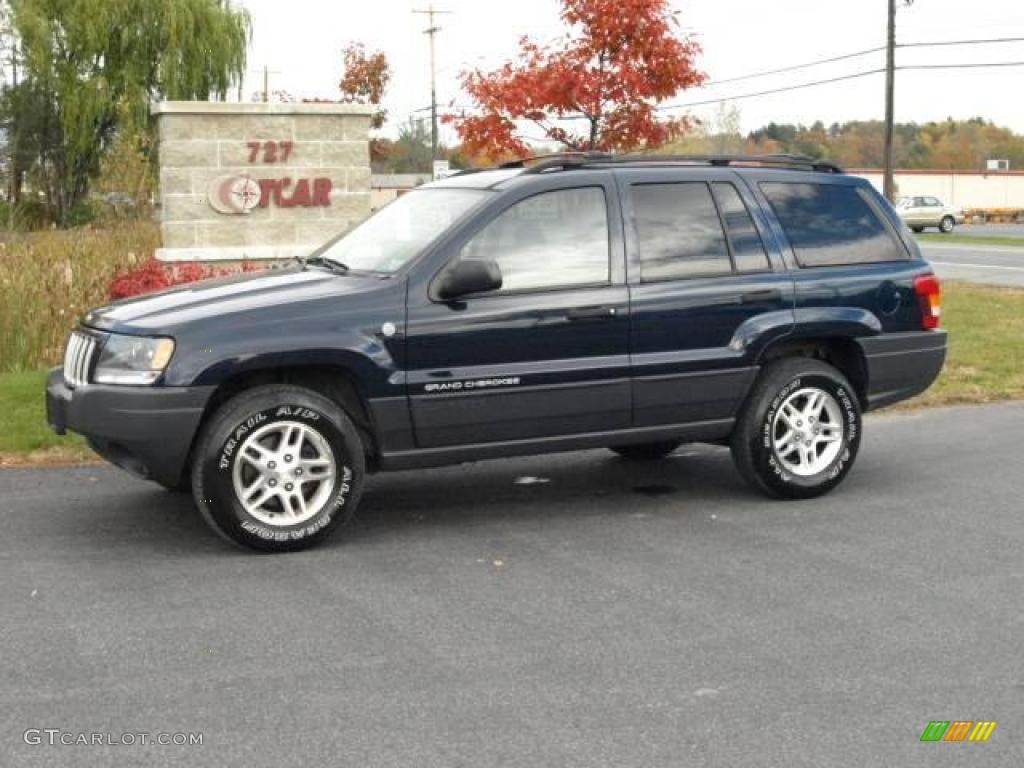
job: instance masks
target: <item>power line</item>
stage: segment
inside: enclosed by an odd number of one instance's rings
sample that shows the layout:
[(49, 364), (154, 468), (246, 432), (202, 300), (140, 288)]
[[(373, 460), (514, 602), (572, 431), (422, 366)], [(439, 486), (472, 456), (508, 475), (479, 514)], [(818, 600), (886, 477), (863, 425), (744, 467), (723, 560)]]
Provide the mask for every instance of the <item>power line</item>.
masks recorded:
[[(709, 81), (701, 84), (698, 88), (704, 88), (795, 71), (865, 56), (886, 50), (885, 46), (876, 47), (774, 69), (750, 73), (733, 77)], [(897, 48), (939, 47), (948, 46), (962, 46), (986, 44), (998, 44), (1016, 42), (1024, 42), (1024, 37), (1002, 37), (998, 38), (985, 38), (939, 41), (922, 41), (896, 44)]]
[(957, 69), (990, 68), (1024, 66), (1024, 61), (1011, 61), (1007, 62), (993, 62), (950, 64), (932, 64), (908, 65), (897, 67), (898, 70), (924, 70)]
[(942, 41), (905, 43), (897, 44), (896, 48), (933, 47), (975, 45), (982, 44), (995, 44), (1015, 42), (1020, 42), (1024, 41), (1024, 37), (1003, 37), (999, 38), (988, 38)]
[(770, 70), (717, 80), (702, 83), (699, 87), (708, 87), (735, 82), (804, 69), (812, 67), (859, 57), (884, 50), (884, 46), (880, 46), (837, 56)]
[[(797, 90), (838, 82), (860, 78), (884, 72), (886, 68), (877, 68), (840, 76), (760, 91), (698, 101), (659, 106), (657, 110), (661, 111), (710, 105), (728, 101), (733, 101)], [(977, 63), (902, 65), (894, 69), (898, 70), (963, 69), (1024, 66), (1024, 61), (1011, 61), (1009, 62), (989, 62)]]
[(733, 101), (784, 92), (803, 89), (826, 84), (855, 79), (884, 72), (885, 68), (878, 68), (846, 75), (771, 89), (755, 92), (695, 102), (690, 102), (657, 107), (658, 111), (685, 108), (714, 104), (726, 101)]

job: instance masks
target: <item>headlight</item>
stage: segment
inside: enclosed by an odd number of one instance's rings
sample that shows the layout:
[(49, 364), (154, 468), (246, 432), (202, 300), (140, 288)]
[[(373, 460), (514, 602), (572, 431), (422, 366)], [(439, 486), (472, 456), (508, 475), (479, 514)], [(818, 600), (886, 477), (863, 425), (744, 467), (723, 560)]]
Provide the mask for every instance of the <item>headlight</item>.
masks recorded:
[(97, 383), (127, 385), (148, 385), (153, 383), (163, 372), (170, 360), (175, 347), (173, 339), (140, 337), (113, 334), (108, 337), (96, 366), (93, 379)]

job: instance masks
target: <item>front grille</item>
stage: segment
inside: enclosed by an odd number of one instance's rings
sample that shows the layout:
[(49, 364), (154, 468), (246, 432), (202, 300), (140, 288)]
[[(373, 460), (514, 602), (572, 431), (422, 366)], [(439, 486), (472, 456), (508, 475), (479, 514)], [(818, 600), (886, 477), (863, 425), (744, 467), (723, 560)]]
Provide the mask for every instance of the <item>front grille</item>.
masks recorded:
[(75, 330), (69, 338), (64, 356), (63, 375), (68, 386), (73, 387), (83, 386), (88, 383), (90, 369), (97, 346), (96, 341), (92, 336)]

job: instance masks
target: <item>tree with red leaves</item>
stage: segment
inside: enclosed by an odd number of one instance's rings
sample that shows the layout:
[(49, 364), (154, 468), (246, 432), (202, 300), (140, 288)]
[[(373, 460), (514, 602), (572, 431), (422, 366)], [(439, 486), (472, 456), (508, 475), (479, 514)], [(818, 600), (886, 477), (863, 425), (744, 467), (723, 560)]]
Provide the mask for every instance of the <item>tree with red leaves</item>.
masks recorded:
[[(343, 50), (344, 72), (339, 84), (342, 95), (342, 101), (348, 103), (359, 103), (379, 106), (391, 77), (390, 65), (383, 51), (368, 53), (362, 43), (351, 43)], [(380, 108), (371, 119), (371, 127), (378, 129), (383, 126), (386, 118), (386, 111)]]
[[(491, 72), (472, 71), (462, 73), (462, 86), (479, 107), (477, 114), (446, 116), (446, 122), (454, 123), (467, 153), (494, 156), (509, 152), (525, 155), (530, 149), (518, 131), (521, 124), (539, 129), (546, 140), (556, 141), (570, 150), (624, 151), (646, 146), (657, 146), (677, 138), (691, 126), (687, 117), (660, 117), (655, 107), (681, 90), (701, 84), (706, 76), (695, 67), (701, 46), (690, 37), (679, 35), (677, 15), (668, 8), (668, 0), (562, 0), (561, 18), (568, 28), (561, 45), (541, 45), (524, 36), (521, 40), (519, 62), (510, 62)], [(581, 132), (564, 126), (583, 125)]]

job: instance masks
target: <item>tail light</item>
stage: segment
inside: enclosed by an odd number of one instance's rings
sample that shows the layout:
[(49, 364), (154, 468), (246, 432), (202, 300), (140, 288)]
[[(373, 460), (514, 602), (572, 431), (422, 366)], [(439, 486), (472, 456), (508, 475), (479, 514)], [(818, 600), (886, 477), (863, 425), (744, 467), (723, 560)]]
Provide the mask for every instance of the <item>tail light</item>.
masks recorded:
[(927, 274), (916, 277), (913, 282), (914, 291), (918, 299), (922, 317), (922, 327), (927, 330), (934, 329), (939, 326), (941, 314), (941, 288), (939, 280), (934, 274)]

